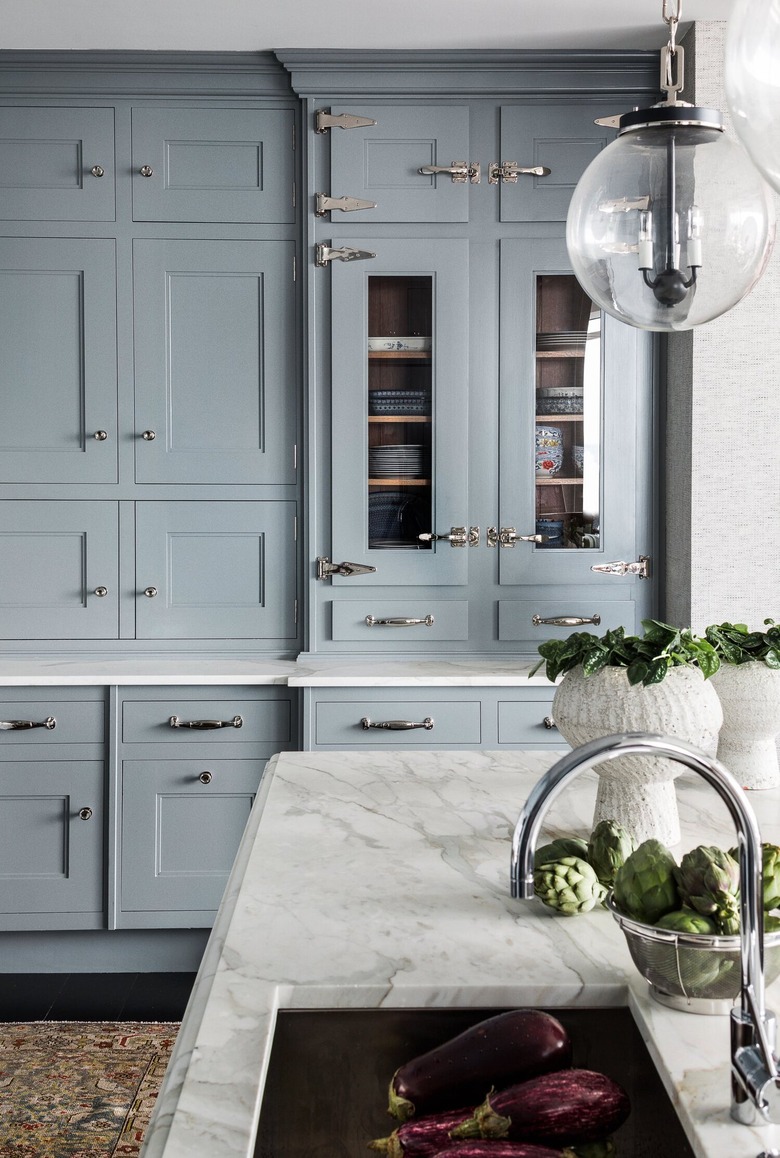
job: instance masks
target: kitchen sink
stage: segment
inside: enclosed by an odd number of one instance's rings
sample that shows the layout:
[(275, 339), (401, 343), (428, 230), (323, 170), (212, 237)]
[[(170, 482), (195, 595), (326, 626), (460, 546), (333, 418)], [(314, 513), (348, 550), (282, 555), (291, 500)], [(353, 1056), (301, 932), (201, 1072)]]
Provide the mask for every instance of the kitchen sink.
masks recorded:
[[(365, 1010), (281, 1010), (278, 1015), (254, 1154), (255, 1158), (367, 1158), (369, 1140), (389, 1134), (397, 1123), (387, 1115), (387, 1089), (393, 1073), (404, 1062), (452, 1037), (501, 1009), (381, 1009)], [(628, 1008), (550, 1009), (566, 1028), (573, 1042), (574, 1066), (601, 1071), (620, 1082), (631, 1098), (632, 1114), (614, 1137), (620, 1158), (692, 1158), (693, 1153)]]

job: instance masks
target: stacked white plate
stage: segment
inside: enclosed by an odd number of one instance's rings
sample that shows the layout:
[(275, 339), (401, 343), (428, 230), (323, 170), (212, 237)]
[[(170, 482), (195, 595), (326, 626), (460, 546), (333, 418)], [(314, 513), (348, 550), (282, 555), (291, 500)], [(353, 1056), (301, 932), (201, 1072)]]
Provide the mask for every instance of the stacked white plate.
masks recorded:
[(420, 477), (423, 473), (425, 447), (421, 444), (398, 444), (369, 448), (368, 457), (369, 475), (376, 478), (389, 477), (408, 477), (413, 478)]
[(547, 333), (536, 333), (536, 346), (538, 350), (569, 349), (584, 345), (587, 337), (587, 331), (576, 331), (563, 330)]

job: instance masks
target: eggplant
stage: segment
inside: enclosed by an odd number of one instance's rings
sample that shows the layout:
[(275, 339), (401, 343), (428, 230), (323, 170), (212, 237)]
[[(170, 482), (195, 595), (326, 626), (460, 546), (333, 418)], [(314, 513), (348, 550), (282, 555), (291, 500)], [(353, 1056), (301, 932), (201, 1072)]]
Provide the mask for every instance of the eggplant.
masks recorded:
[(436, 1158), (577, 1158), (576, 1152), (568, 1148), (561, 1150), (539, 1145), (532, 1143), (477, 1139), (467, 1141), (457, 1142), (437, 1152)]
[(472, 1113), (472, 1108), (461, 1108), (421, 1117), (404, 1123), (396, 1129), (387, 1137), (368, 1142), (369, 1148), (385, 1154), (390, 1158), (433, 1158), (445, 1147), (452, 1145), (451, 1130), (468, 1119)]
[(451, 1130), (452, 1138), (494, 1138), (550, 1144), (572, 1145), (602, 1140), (620, 1126), (630, 1114), (630, 1102), (624, 1088), (604, 1074), (584, 1069), (570, 1069), (544, 1075), (488, 1095), (469, 1120)]
[(519, 1009), (498, 1014), (479, 1023), (439, 1046), (409, 1061), (396, 1071), (390, 1083), (388, 1113), (403, 1122), (415, 1114), (427, 1114), (462, 1105), (477, 1105), (491, 1089), (511, 1085), (548, 1072), (571, 1066), (572, 1048), (568, 1033), (557, 1019), (541, 1010)]

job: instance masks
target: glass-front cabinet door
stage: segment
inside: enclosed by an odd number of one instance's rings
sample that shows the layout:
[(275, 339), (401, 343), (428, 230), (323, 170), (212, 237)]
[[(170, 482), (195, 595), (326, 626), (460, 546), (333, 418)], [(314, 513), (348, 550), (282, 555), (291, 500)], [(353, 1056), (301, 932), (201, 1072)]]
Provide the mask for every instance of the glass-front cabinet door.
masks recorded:
[(646, 462), (639, 443), (651, 443), (646, 392), (637, 393), (637, 383), (649, 380), (646, 371), (640, 375), (638, 360), (648, 355), (647, 336), (603, 314), (589, 299), (570, 271), (563, 241), (538, 239), (529, 241), (511, 240), (502, 242), (500, 486), (500, 523), (491, 536), (500, 553), (501, 584), (599, 584), (607, 599), (626, 599), (637, 580), (591, 569), (608, 561), (632, 562), (649, 549), (638, 508), (643, 492), (647, 499)]
[[(360, 576), (360, 583), (393, 584), (461, 584), (466, 582), (469, 538), (468, 515), (467, 426), (468, 312), (466, 243), (458, 241), (373, 239), (370, 243), (350, 239), (348, 246), (375, 253), (376, 257), (332, 263), (332, 366), (333, 388), (332, 439), (332, 547), (335, 558), (375, 567), (375, 571)], [(332, 249), (348, 244), (334, 239)], [(351, 581), (334, 575), (334, 583)]]

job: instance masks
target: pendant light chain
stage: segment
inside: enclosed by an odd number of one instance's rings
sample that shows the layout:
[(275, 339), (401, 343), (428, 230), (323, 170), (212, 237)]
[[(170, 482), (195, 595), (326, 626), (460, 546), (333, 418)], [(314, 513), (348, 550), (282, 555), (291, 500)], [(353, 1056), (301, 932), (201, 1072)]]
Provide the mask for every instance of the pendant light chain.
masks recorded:
[(674, 11), (671, 11), (672, 5), (671, 0), (662, 0), (662, 18), (669, 28), (669, 37), (667, 45), (661, 49), (661, 74), (660, 87), (666, 94), (666, 104), (676, 104), (678, 95), (684, 84), (683, 71), (683, 49), (677, 45), (676, 40), (678, 24), (682, 16), (682, 0), (674, 0)]

